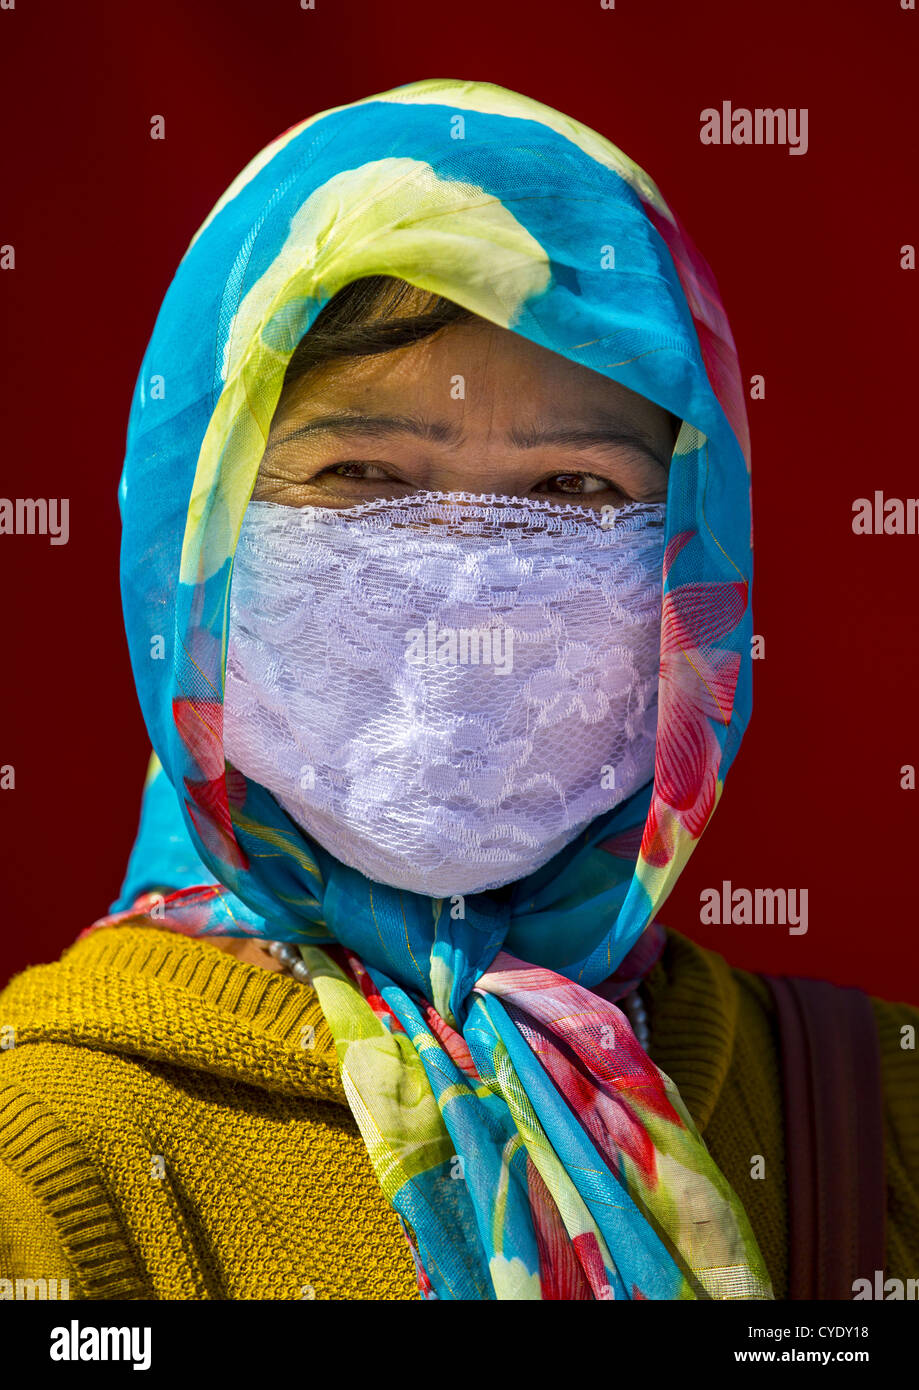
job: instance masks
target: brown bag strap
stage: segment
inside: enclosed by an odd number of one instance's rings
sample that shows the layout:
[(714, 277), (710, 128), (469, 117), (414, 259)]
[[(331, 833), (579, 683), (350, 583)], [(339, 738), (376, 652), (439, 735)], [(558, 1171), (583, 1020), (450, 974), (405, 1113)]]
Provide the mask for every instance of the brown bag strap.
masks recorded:
[(790, 1238), (789, 1299), (853, 1299), (853, 1282), (884, 1268), (886, 1209), (880, 1055), (875, 1021), (869, 998), (864, 992), (810, 979), (763, 976), (775, 997), (781, 1045)]

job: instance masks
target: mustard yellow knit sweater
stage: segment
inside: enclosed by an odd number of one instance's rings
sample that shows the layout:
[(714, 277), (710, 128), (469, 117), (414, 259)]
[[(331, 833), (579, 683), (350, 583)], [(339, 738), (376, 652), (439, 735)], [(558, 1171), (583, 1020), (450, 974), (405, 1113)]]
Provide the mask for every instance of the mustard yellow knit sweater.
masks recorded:
[[(71, 1299), (416, 1299), (413, 1263), (395, 1216), (382, 1195), (341, 1085), (331, 1037), (313, 989), (220, 952), (210, 944), (147, 926), (103, 929), (69, 948), (60, 961), (24, 970), (0, 997), (0, 1279), (68, 1279)], [(715, 1159), (745, 1204), (780, 1299), (787, 1293), (787, 1203), (778, 1044), (770, 993), (764, 983), (669, 930), (666, 952), (646, 983), (654, 1060), (676, 1083)], [(919, 1090), (917, 1052), (901, 1049), (899, 1028), (919, 1022), (919, 1010), (872, 1000), (880, 1036), (885, 1106), (888, 1201), (887, 1276), (907, 1279), (919, 1271)], [(765, 1178), (751, 1178), (751, 1157), (765, 1157)], [(307, 1027), (315, 1030), (313, 1047), (302, 1046)]]

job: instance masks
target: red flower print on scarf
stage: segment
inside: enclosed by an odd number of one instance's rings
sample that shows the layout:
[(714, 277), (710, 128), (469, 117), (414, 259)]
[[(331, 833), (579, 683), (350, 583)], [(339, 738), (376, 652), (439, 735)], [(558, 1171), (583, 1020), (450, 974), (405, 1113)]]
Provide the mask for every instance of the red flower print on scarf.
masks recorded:
[[(739, 652), (715, 648), (714, 643), (738, 626), (747, 605), (747, 584), (740, 581), (716, 583), (686, 583), (664, 594), (662, 606), (660, 687), (654, 790), (642, 841), (642, 857), (655, 868), (669, 863), (675, 851), (675, 833), (678, 825), (698, 839), (713, 810), (721, 748), (712, 720), (725, 726), (730, 723), (741, 660)], [(687, 529), (671, 539), (666, 550), (663, 569), (664, 581), (675, 559), (695, 532)]]
[[(222, 739), (223, 706), (218, 701), (193, 698), (173, 700), (173, 717), (183, 743), (196, 767), (203, 775), (199, 778), (183, 777), (183, 784), (190, 800), (186, 801), (187, 809), (202, 842), (211, 854), (236, 868), (247, 869), (249, 865), (247, 857), (237, 842), (231, 820), (228, 796), (228, 781)], [(234, 769), (230, 775), (230, 786), (235, 802), (239, 800), (241, 774)]]

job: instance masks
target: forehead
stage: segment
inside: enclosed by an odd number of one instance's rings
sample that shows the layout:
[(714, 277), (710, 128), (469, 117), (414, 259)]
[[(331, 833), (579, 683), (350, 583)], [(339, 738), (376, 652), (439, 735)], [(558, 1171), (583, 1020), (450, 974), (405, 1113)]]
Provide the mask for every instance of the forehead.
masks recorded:
[(393, 351), (332, 362), (287, 387), (278, 408), (287, 416), (305, 417), (320, 404), (382, 410), (410, 405), (460, 409), (465, 417), (478, 412), (493, 414), (496, 410), (509, 418), (538, 408), (570, 418), (592, 409), (647, 425), (666, 421), (666, 412), (632, 390), (515, 333), (482, 320), (453, 325), (422, 341)]

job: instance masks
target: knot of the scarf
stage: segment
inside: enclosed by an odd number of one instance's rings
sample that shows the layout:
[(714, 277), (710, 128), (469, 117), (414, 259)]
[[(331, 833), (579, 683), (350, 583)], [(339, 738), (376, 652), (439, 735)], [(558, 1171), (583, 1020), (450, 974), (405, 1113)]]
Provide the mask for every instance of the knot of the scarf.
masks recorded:
[(323, 860), (324, 880), (322, 911), (325, 926), (333, 939), (365, 964), (410, 993), (430, 1001), (439, 1015), (455, 1027), (461, 1027), (467, 1016), (473, 988), (479, 983), (502, 948), (512, 921), (512, 905), (508, 894), (485, 893), (447, 898), (431, 898), (368, 882), (363, 875), (327, 855)]

